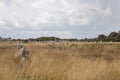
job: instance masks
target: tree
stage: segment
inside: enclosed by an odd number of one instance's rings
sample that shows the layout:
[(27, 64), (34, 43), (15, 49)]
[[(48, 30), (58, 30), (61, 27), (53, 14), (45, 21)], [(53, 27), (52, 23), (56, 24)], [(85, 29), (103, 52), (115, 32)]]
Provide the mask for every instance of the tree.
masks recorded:
[(117, 37), (117, 39), (120, 39), (120, 32), (119, 30)]
[(102, 38), (107, 38), (107, 36), (103, 34), (100, 34), (100, 36), (99, 34), (97, 38), (101, 39)]
[(8, 39), (13, 39), (10, 37), (8, 37)]
[(35, 39), (38, 41), (57, 41), (62, 40), (60, 38), (56, 37), (40, 37)]
[(111, 32), (108, 36), (108, 38), (117, 38), (118, 34), (117, 32)]

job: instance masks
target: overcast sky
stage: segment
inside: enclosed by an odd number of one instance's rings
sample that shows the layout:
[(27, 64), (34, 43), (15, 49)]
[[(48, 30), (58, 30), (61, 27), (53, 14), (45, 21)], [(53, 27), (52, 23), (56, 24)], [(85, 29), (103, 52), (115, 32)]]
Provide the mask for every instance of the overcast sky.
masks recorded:
[(102, 33), (107, 34), (111, 32), (112, 31), (119, 31), (120, 29), (120, 0), (0, 0), (0, 36), (4, 37), (21, 38), (34, 38), (42, 36), (55, 36), (63, 38), (83, 38), (88, 37), (88, 38), (92, 37), (96, 37), (97, 35)]

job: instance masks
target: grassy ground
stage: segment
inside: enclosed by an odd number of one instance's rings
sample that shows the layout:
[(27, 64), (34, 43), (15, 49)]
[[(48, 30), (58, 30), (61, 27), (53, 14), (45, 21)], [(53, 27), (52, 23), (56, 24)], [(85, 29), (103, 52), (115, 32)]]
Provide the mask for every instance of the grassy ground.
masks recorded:
[(25, 62), (22, 66), (19, 62), (18, 64), (18, 59), (15, 58), (14, 55), (17, 49), (15, 48), (17, 48), (15, 43), (2, 43), (4, 42), (0, 43), (0, 80), (120, 80), (120, 43), (66, 43), (54, 43), (56, 44), (50, 43), (29, 43), (25, 44), (26, 47), (29, 51), (31, 55), (29, 61)]

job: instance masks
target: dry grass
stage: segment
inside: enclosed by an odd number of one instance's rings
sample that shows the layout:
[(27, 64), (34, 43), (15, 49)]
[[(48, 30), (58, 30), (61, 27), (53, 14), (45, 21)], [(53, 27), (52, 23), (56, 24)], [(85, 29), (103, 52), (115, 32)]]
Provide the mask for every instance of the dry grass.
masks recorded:
[(30, 52), (31, 54), (30, 60), (23, 65), (21, 66), (18, 62), (16, 58), (14, 58), (14, 54), (16, 51), (16, 47), (15, 43), (0, 43), (0, 80), (120, 80), (120, 43), (99, 43), (101, 44), (93, 43), (68, 43), (62, 44), (64, 43), (59, 44), (59, 43), (53, 45), (49, 43), (28, 43), (25, 45)]

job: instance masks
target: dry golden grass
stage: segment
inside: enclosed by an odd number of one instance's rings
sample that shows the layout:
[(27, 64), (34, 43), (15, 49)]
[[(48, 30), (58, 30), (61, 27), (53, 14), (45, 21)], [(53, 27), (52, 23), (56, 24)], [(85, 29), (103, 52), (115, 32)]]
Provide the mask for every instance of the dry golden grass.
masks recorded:
[(0, 42), (0, 80), (120, 80), (120, 43), (75, 43), (56, 43), (53, 45), (50, 43), (29, 43), (25, 44), (26, 48), (30, 51), (31, 55), (30, 59), (26, 63), (21, 66), (21, 64), (19, 64), (17, 59), (14, 56), (14, 55), (16, 51), (16, 44), (14, 43), (7, 43), (2, 42), (1, 44)]

